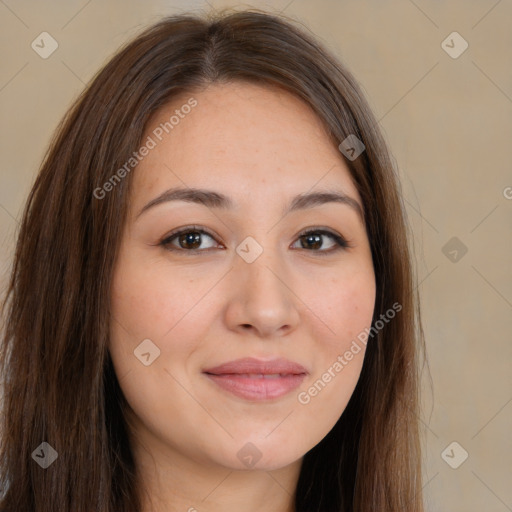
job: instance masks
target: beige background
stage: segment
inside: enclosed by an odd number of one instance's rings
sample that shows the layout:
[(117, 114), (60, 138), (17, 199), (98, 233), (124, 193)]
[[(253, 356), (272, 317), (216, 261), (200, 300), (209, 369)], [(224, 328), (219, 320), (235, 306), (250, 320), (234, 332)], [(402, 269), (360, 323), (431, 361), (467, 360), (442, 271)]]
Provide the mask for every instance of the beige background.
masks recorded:
[[(429, 360), (433, 383), (433, 395), (424, 373), (422, 428), (425, 457), (424, 487), (428, 512), (512, 512), (512, 367), (512, 280), (510, 269), (512, 250), (512, 180), (511, 163), (512, 115), (512, 2), (491, 0), (442, 2), (432, 0), (354, 1), (326, 1), (284, 0), (246, 4), (209, 0), (216, 8), (231, 5), (264, 8), (299, 19), (344, 61), (363, 85), (400, 169), (410, 223), (413, 230)], [(52, 132), (72, 100), (118, 46), (161, 15), (208, 8), (206, 1), (122, 1), (53, 0), (48, 2), (0, 0), (0, 106), (1, 110), (0, 271), (2, 288), (10, 265), (17, 220)], [(31, 42), (44, 30), (58, 40), (59, 48), (45, 61), (32, 50)], [(455, 440), (470, 454), (458, 469), (452, 469), (440, 455)], [(470, 46), (455, 60), (440, 45), (451, 32), (458, 31)], [(450, 261), (442, 247), (454, 236), (469, 249), (457, 262)], [(460, 456), (460, 448), (454, 449), (454, 459)]]

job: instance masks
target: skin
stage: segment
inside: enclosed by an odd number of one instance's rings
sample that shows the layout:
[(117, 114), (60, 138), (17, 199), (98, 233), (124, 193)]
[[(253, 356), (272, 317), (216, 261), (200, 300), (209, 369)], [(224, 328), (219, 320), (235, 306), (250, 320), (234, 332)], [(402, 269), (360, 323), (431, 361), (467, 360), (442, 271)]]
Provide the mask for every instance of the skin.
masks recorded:
[[(327, 203), (283, 216), (282, 210), (295, 195), (330, 188), (342, 191), (363, 206), (344, 159), (309, 106), (283, 90), (245, 83), (214, 84), (196, 93), (183, 95), (155, 114), (148, 125), (146, 137), (192, 96), (198, 103), (138, 165), (133, 176), (129, 212), (114, 273), (111, 294), (113, 320), (109, 348), (120, 385), (130, 407), (127, 412), (134, 455), (142, 483), (144, 511), (290, 511), (303, 457), (331, 430), (343, 412), (359, 379), (366, 346), (339, 372), (307, 404), (299, 403), (298, 393), (309, 389), (349, 348), (360, 332), (370, 327), (375, 301), (375, 277), (368, 238), (363, 222), (355, 210), (343, 203)], [(263, 359), (283, 357), (304, 365), (309, 373), (299, 388), (280, 398), (258, 402), (236, 397), (217, 386), (201, 370), (238, 358), (251, 356)], [(170, 187), (204, 187), (228, 195), (237, 205), (230, 211), (182, 201), (164, 202), (137, 216), (143, 206)], [(173, 252), (158, 244), (174, 229), (191, 225), (206, 229), (215, 236), (201, 235), (195, 255), (178, 236), (169, 244)], [(318, 245), (299, 235), (308, 228), (321, 227), (343, 236), (352, 246), (328, 252), (337, 246), (335, 240), (323, 234)], [(143, 339), (151, 339), (161, 354), (147, 367), (133, 353)], [(264, 252), (250, 264), (235, 251), (248, 235), (255, 239)], [(250, 469), (236, 454), (248, 441), (256, 446), (262, 458)]]

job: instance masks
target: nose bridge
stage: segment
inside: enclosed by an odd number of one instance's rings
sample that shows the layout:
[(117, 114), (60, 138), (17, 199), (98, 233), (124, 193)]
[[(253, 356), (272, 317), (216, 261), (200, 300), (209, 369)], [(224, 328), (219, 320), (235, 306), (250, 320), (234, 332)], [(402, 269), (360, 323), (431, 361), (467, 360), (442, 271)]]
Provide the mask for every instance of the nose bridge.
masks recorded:
[[(287, 282), (290, 278), (287, 270), (284, 256), (274, 238), (268, 233), (254, 236), (248, 236), (237, 246), (232, 278), (235, 293), (231, 296), (233, 301), (231, 305), (237, 313), (235, 317), (238, 325), (251, 325), (262, 334), (272, 332), (285, 326), (289, 327), (295, 325), (298, 319), (298, 314), (293, 294)], [(256, 236), (263, 242), (257, 241)]]
[(245, 283), (244, 285), (249, 287), (248, 293), (252, 290), (256, 292), (266, 291), (268, 294), (277, 292), (282, 293), (280, 289), (284, 286), (280, 274), (284, 274), (285, 265), (281, 258), (280, 249), (270, 233), (258, 234), (259, 243), (255, 236), (248, 236), (239, 244), (236, 250), (238, 258), (235, 267), (238, 275), (237, 280)]

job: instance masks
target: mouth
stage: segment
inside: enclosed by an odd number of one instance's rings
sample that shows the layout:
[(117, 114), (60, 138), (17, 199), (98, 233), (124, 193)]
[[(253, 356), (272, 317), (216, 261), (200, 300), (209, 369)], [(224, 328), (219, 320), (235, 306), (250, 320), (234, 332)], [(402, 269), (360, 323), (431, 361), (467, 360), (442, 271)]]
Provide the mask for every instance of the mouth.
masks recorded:
[(265, 361), (252, 358), (245, 358), (229, 362), (202, 371), (208, 378), (223, 390), (241, 398), (252, 401), (262, 401), (275, 399), (286, 395), (298, 387), (309, 372), (300, 364), (284, 359), (277, 359)]

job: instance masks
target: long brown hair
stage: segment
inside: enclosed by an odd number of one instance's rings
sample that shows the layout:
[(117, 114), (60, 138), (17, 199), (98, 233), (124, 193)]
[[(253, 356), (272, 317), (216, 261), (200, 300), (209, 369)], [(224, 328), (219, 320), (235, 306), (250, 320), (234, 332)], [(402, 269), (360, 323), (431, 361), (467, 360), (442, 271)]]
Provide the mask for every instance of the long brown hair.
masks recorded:
[[(377, 321), (397, 302), (402, 310), (369, 340), (360, 378), (347, 407), (329, 434), (305, 455), (295, 495), (295, 511), (423, 512), (419, 418), (419, 357), (424, 344), (406, 217), (397, 173), (375, 119), (355, 79), (333, 55), (293, 21), (255, 10), (210, 16), (176, 15), (161, 20), (123, 47), (94, 78), (63, 119), (51, 143), (24, 210), (11, 275), (2, 310), (5, 325), (0, 356), (4, 393), (0, 454), (1, 511), (48, 512), (141, 511), (136, 472), (123, 415), (125, 402), (108, 353), (110, 286), (130, 194), (131, 172), (100, 200), (92, 192), (103, 186), (139, 147), (149, 117), (181, 92), (192, 92), (214, 82), (244, 81), (283, 87), (310, 105), (325, 125), (335, 147), (354, 134), (366, 147), (357, 159), (344, 158), (365, 206), (365, 221), (374, 263), (377, 291), (373, 322)], [(59, 454), (57, 460), (45, 469), (35, 463), (34, 452), (45, 441)]]

